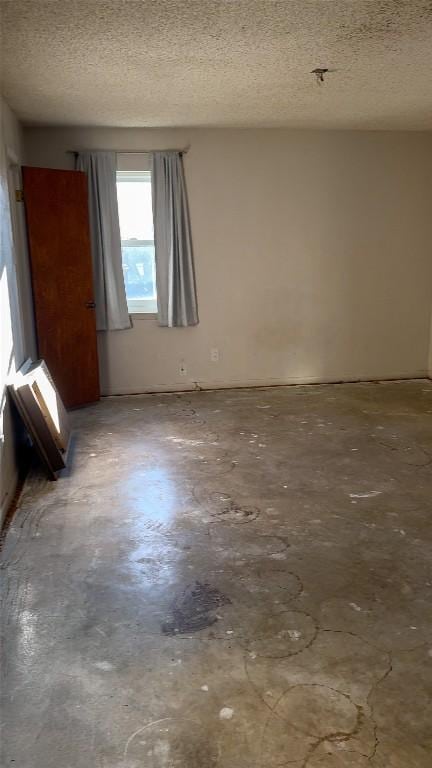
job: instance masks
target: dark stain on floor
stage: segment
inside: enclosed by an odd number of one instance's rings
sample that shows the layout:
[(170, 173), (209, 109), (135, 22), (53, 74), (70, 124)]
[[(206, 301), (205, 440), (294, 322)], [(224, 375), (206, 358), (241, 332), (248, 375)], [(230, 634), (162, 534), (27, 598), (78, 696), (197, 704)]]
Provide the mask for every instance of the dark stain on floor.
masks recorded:
[(214, 624), (218, 619), (214, 612), (221, 606), (231, 603), (230, 599), (216, 588), (212, 587), (208, 584), (196, 581), (185, 589), (174, 601), (172, 609), (172, 618), (161, 625), (162, 633), (166, 635), (173, 635), (197, 632)]
[(223, 509), (215, 513), (214, 516), (222, 520), (224, 519), (229, 521), (238, 522), (250, 522), (257, 519), (259, 515), (259, 510), (255, 507), (243, 507), (239, 505), (234, 501), (230, 501)]

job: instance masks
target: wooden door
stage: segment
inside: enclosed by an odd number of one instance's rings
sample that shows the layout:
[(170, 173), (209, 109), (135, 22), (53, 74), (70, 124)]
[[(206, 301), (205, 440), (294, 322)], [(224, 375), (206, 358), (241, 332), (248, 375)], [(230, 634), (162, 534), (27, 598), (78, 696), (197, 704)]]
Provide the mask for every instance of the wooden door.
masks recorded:
[(38, 353), (45, 361), (66, 407), (76, 407), (99, 399), (99, 382), (96, 329), (88, 212), (87, 181), (84, 172), (23, 167), (23, 184), (29, 245), (38, 349)]

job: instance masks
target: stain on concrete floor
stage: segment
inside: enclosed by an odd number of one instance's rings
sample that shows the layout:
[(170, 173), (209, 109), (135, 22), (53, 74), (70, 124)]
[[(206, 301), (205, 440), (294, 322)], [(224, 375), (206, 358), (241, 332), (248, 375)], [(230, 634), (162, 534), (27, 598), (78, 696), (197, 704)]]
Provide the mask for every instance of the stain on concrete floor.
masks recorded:
[(197, 582), (188, 586), (174, 601), (172, 608), (172, 618), (162, 623), (162, 632), (167, 635), (184, 634), (196, 632), (208, 627), (217, 622), (218, 616), (216, 612), (217, 608), (232, 602), (217, 589), (208, 584)]
[(71, 472), (53, 485), (34, 472), (28, 482), (2, 551), (3, 603), (2, 764), (30, 768), (192, 768), (429, 768), (432, 761), (432, 528), (431, 524), (432, 382), (408, 382), (297, 387), (112, 398), (74, 414), (77, 447)]

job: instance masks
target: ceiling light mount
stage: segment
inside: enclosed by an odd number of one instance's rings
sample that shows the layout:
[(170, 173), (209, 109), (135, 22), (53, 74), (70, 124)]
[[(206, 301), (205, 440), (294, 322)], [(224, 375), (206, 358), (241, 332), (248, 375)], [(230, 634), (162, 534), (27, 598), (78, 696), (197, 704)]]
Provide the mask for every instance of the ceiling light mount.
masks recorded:
[(320, 68), (318, 67), (311, 71), (311, 74), (313, 74), (316, 76), (316, 80), (319, 86), (320, 85), (324, 83), (324, 78), (325, 74), (329, 72), (328, 68)]

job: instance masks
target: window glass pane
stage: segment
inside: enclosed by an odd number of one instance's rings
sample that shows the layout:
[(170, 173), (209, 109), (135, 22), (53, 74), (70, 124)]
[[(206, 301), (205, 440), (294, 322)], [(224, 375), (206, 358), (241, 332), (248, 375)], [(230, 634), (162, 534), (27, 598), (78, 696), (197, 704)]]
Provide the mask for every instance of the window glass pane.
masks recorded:
[(117, 182), (117, 190), (121, 240), (129, 240), (133, 238), (140, 240), (153, 240), (153, 226), (152, 207), (150, 174), (143, 172), (142, 176), (148, 176), (147, 180), (125, 181), (121, 180)]
[(123, 269), (127, 298), (140, 299), (148, 298), (152, 299), (156, 298), (155, 272), (154, 245), (138, 246), (125, 245), (123, 242), (122, 247), (122, 253)]
[(122, 244), (122, 261), (124, 278), (129, 311), (133, 313), (140, 312), (156, 312), (156, 289), (155, 258), (151, 191), (151, 175), (149, 171), (133, 172), (126, 172), (118, 171), (117, 176), (117, 189), (120, 229)]

